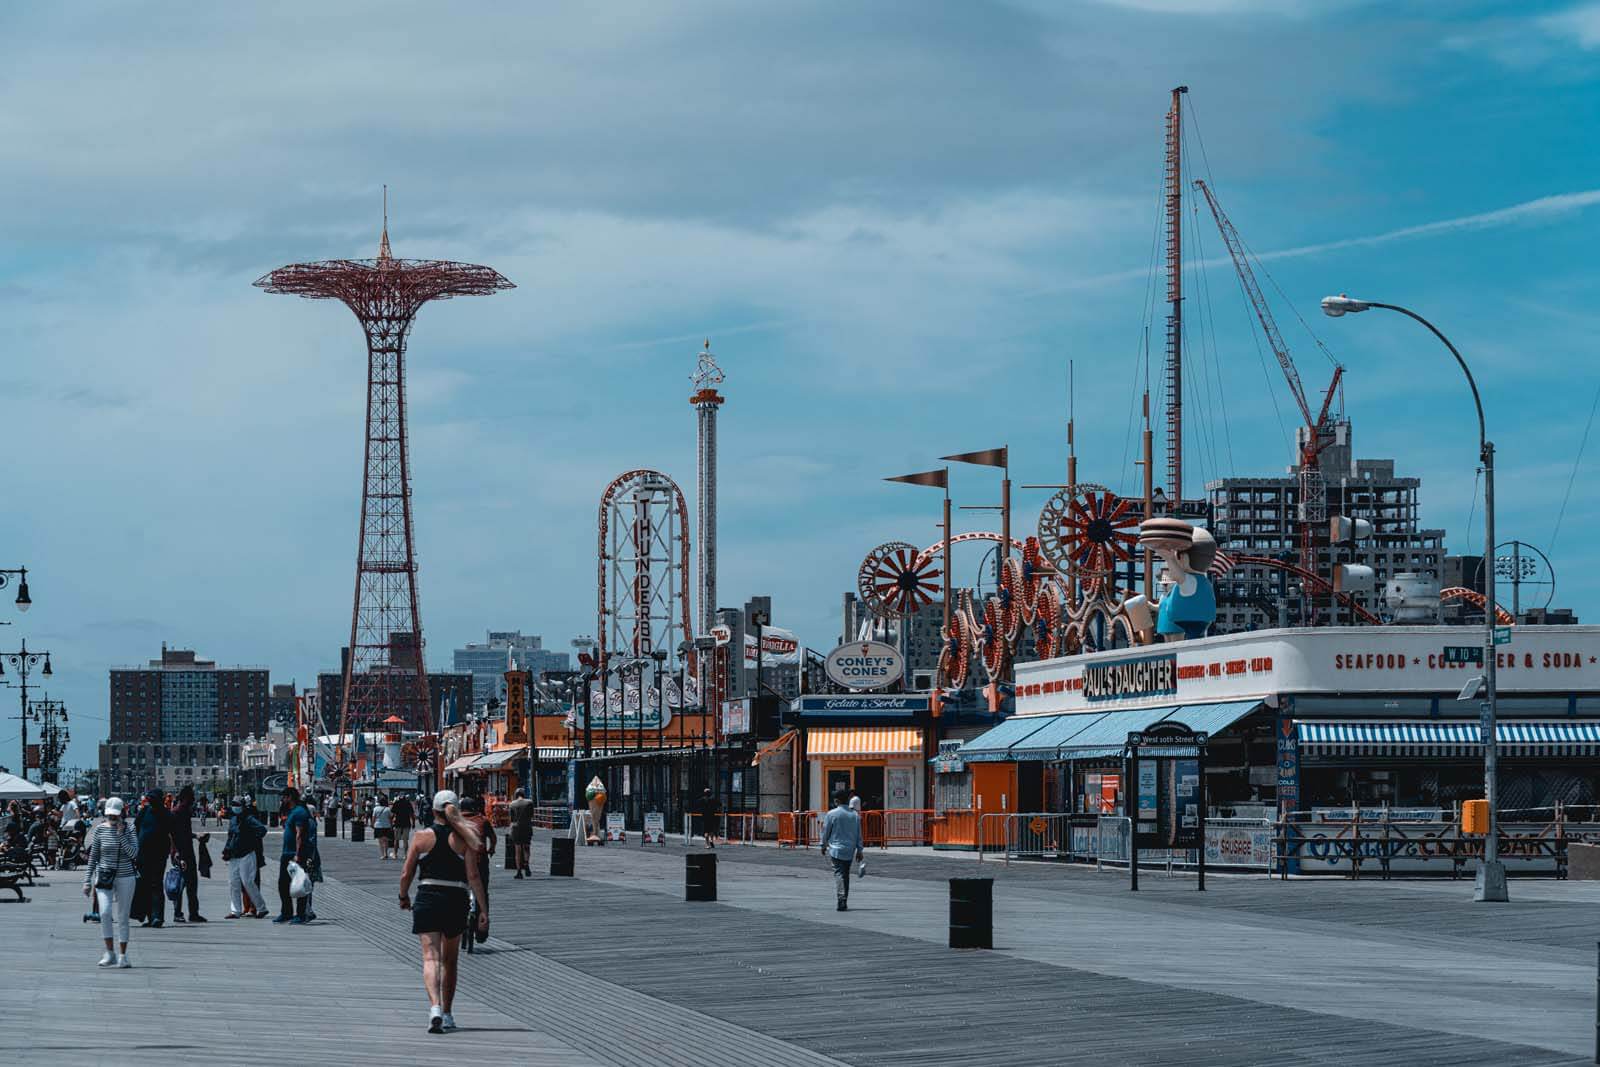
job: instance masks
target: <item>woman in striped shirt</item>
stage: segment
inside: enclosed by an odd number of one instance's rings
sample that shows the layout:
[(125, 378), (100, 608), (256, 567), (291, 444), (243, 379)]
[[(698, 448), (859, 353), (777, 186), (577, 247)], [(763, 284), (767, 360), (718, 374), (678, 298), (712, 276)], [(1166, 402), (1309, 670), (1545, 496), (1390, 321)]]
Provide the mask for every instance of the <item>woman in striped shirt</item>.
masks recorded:
[[(135, 861), (138, 849), (137, 838), (133, 828), (124, 817), (124, 802), (113, 796), (105, 802), (105, 819), (94, 828), (91, 839), (84, 889), (85, 896), (96, 892), (106, 949), (98, 966), (127, 968), (132, 966), (128, 956), (129, 916), (138, 874)], [(111, 882), (111, 888), (100, 888), (102, 870)], [(120, 943), (120, 955), (113, 951), (114, 935)]]

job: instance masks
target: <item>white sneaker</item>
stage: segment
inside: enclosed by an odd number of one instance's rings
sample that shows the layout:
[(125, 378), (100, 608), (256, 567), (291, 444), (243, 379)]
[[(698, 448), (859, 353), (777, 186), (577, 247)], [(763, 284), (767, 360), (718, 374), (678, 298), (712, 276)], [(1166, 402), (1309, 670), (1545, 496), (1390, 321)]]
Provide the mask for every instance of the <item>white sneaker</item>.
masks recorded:
[(128, 969), (132, 967), (131, 961), (128, 955), (125, 953), (119, 956), (116, 967), (120, 969)]
[(109, 950), (104, 952), (97, 965), (102, 968), (113, 966), (117, 960), (116, 954)]
[(443, 1016), (442, 1009), (436, 1005), (430, 1007), (430, 1018), (428, 1028), (428, 1033), (443, 1033)]
[(451, 1013), (445, 1012), (442, 1016), (442, 1029), (445, 1033), (456, 1031), (458, 1028)]

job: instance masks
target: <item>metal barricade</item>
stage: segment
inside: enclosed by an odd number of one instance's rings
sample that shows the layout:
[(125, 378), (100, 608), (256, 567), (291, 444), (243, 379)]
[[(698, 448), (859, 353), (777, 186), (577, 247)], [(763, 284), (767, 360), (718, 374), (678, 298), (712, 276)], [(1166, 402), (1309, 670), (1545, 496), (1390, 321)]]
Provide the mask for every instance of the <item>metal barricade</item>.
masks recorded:
[(975, 845), (979, 862), (983, 861), (985, 851), (1004, 851), (1007, 831), (1007, 822), (1012, 816), (1008, 813), (1000, 813), (981, 813), (977, 816)]
[(807, 848), (816, 841), (820, 833), (820, 814), (812, 811), (777, 812), (777, 839), (780, 847)]
[(1012, 858), (1063, 859), (1070, 842), (1070, 816), (1065, 813), (1032, 812), (1006, 815), (1005, 828), (1004, 861), (1008, 866)]
[(726, 842), (732, 844), (753, 845), (755, 840), (755, 825), (757, 817), (756, 813), (744, 813), (728, 813), (723, 816), (724, 823), (723, 832)]
[(883, 809), (862, 811), (864, 845), (885, 849), (897, 845), (927, 845), (932, 843), (931, 826), (937, 814), (931, 809)]

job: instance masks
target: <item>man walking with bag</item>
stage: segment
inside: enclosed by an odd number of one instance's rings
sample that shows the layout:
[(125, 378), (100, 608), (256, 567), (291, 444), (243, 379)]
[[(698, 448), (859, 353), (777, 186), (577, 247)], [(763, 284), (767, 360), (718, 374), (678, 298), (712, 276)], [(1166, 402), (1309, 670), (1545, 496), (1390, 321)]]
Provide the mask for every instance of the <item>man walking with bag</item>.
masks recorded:
[(836, 892), (836, 911), (847, 911), (851, 862), (862, 858), (862, 837), (860, 816), (848, 805), (849, 795), (844, 789), (834, 793), (834, 807), (825, 815), (819, 844), (820, 848), (833, 867)]
[(290, 787), (283, 791), (284, 810), (282, 847), (278, 885), (280, 901), (280, 914), (272, 920), (275, 924), (290, 923), (304, 924), (307, 920), (308, 902), (305, 897), (293, 898), (290, 893), (291, 883), (289, 867), (292, 862), (305, 869), (315, 846), (316, 828), (314, 818), (302, 799), (298, 789)]

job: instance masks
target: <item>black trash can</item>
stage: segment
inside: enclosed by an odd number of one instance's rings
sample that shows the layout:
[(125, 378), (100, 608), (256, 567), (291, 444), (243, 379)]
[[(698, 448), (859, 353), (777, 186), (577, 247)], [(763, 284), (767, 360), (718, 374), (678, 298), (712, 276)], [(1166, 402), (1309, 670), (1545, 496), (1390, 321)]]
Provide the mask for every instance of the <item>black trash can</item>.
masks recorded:
[(988, 878), (951, 878), (949, 882), (949, 947), (992, 949), (992, 896), (993, 880)]
[(325, 818), (324, 825), (323, 836), (331, 838), (339, 836), (338, 821), (337, 813), (329, 813)]
[(351, 832), (350, 840), (354, 843), (359, 843), (365, 841), (365, 822), (361, 819), (355, 819), (350, 822)]
[(573, 877), (574, 873), (575, 841), (570, 837), (556, 837), (551, 840), (551, 847), (550, 876), (556, 876)]
[(503, 869), (507, 871), (513, 871), (517, 868), (515, 863), (516, 849), (511, 842), (511, 837), (509, 827), (507, 832), (498, 836), (498, 847), (503, 851)]
[(685, 901), (717, 901), (717, 856), (708, 852), (686, 855), (686, 868)]

